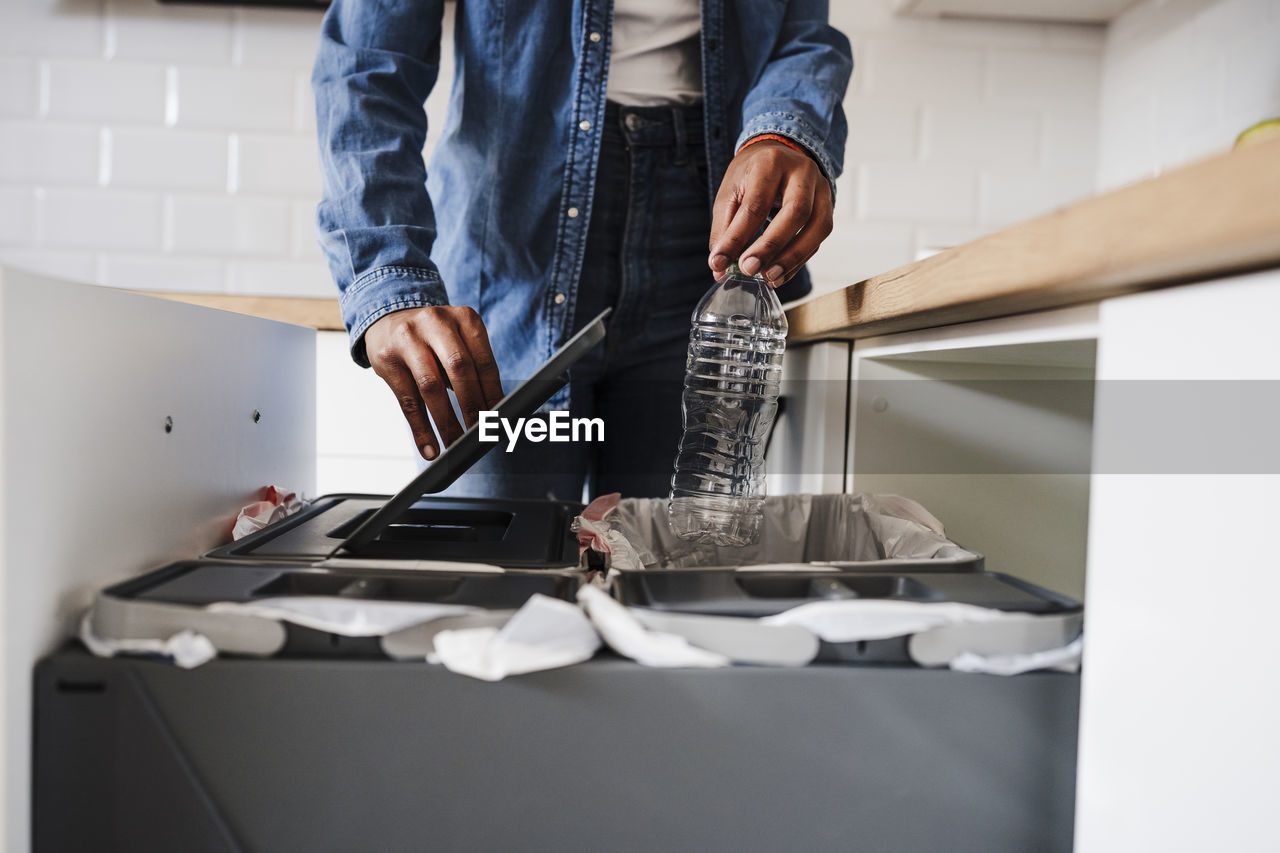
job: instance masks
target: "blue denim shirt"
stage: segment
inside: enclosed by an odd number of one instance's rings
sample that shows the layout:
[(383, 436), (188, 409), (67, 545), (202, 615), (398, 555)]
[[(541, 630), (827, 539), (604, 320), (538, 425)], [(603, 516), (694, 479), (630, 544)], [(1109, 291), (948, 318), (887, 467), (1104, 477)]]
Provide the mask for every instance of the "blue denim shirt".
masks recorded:
[[(490, 337), (504, 379), (525, 379), (570, 335), (593, 198), (610, 52), (612, 0), (458, 0), (454, 38), (456, 65), (447, 123), (426, 171), (421, 154), (427, 130), (424, 102), (440, 71), (443, 0), (334, 0), (325, 18), (313, 76), (324, 191), (318, 210), (319, 238), (341, 295), (340, 302), (356, 362), (368, 366), (361, 337), (372, 322), (398, 309), (453, 303), (475, 307), (492, 329), (522, 330)], [(701, 41), (708, 169), (713, 196), (738, 145), (755, 135), (773, 133), (789, 137), (810, 152), (829, 181), (840, 173), (847, 130), (841, 104), (853, 65), (848, 39), (827, 24), (827, 0), (703, 0)]]

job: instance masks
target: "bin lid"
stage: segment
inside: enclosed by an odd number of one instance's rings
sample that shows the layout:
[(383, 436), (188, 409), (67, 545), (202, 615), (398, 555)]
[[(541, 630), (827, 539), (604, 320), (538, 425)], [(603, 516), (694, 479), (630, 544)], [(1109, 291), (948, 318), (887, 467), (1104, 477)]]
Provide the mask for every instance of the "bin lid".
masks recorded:
[[(344, 551), (353, 554), (375, 539), (393, 522), (423, 496), (443, 491), (494, 447), (494, 442), (480, 442), (478, 423), (473, 425), (426, 468), (371, 515), (329, 554), (331, 558)], [(606, 336), (605, 321), (612, 309), (606, 308), (541, 365), (533, 375), (501, 400), (495, 409), (500, 419), (511, 421), (530, 416), (568, 382), (568, 370)]]

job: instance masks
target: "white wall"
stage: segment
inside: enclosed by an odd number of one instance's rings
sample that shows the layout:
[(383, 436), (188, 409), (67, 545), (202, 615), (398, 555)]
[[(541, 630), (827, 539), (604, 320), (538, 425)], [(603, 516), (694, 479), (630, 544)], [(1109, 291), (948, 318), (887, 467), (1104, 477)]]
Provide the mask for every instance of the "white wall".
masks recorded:
[[(81, 279), (129, 287), (294, 295), (328, 295), (332, 292), (314, 240), (313, 209), (319, 188), (308, 81), (320, 17), (319, 12), (163, 5), (150, 0), (4, 0), (0, 14), (0, 258)], [(892, 16), (892, 0), (835, 0), (831, 18), (854, 42), (856, 69), (847, 104), (853, 129), (845, 176), (841, 182), (836, 236), (813, 265), (821, 289), (834, 288), (914, 259), (919, 249), (953, 244), (1089, 193), (1096, 164), (1098, 78), (1104, 31), (1102, 27), (915, 19)], [(438, 128), (445, 98), (434, 96), (429, 109)]]
[(312, 211), (320, 188), (308, 76), (321, 15), (312, 11), (280, 11), (161, 5), (149, 0), (6, 0), (0, 6), (0, 74), (4, 79), (0, 113), (0, 259), (77, 279), (127, 287), (295, 295), (329, 295), (330, 285), (313, 236)]
[(914, 260), (921, 251), (954, 245), (1091, 194), (1096, 166), (1099, 77), (1105, 30), (1102, 26), (963, 20), (903, 18), (891, 15), (892, 0), (832, 0), (831, 19), (853, 42), (856, 69), (845, 105), (851, 124), (844, 176), (839, 180), (835, 233), (811, 264), (818, 290), (834, 289)]
[(1280, 3), (1272, 0), (1146, 0), (1121, 15), (1109, 28), (1103, 66), (1099, 186), (1105, 189), (1147, 178), (1188, 162), (1228, 150), (1239, 132), (1265, 118), (1280, 118)]

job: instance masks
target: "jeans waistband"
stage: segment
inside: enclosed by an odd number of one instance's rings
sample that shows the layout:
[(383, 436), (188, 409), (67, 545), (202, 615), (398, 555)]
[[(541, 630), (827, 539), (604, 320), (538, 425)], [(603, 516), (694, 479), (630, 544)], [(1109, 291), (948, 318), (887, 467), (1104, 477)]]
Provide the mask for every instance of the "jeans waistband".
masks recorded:
[(605, 141), (621, 142), (631, 146), (662, 146), (675, 147), (678, 151), (692, 145), (702, 145), (704, 141), (703, 105), (643, 107), (627, 106), (607, 101), (603, 134)]

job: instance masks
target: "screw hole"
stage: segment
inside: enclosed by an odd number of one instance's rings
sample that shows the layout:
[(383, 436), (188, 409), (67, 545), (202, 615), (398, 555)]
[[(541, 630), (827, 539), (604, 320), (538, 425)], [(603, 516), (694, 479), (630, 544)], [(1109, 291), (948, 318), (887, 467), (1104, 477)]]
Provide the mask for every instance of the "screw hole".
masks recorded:
[(164, 432), (167, 434), (172, 432), (174, 425), (172, 416), (167, 416), (164, 423)]
[(258, 423), (261, 419), (261, 414), (259, 410), (255, 409), (252, 414), (252, 419), (254, 423)]

